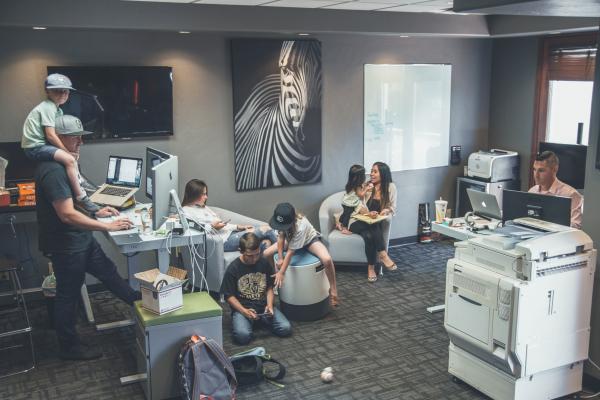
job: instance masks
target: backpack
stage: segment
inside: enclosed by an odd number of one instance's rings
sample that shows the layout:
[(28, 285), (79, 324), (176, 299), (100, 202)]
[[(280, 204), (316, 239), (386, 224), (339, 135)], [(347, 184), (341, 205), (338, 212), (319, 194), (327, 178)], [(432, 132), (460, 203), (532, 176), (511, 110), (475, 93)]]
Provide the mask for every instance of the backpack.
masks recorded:
[(195, 335), (184, 343), (179, 354), (177, 368), (181, 386), (181, 392), (183, 400), (227, 400), (234, 399), (237, 386), (237, 380), (231, 362), (218, 343), (211, 339)]
[[(286, 373), (286, 368), (279, 362), (271, 357), (266, 351), (264, 347), (257, 347), (234, 355), (229, 358), (233, 366), (239, 385), (247, 385), (260, 382), (264, 380), (279, 387), (284, 387), (281, 383), (275, 382), (282, 380)], [(276, 369), (271, 368), (275, 365)]]

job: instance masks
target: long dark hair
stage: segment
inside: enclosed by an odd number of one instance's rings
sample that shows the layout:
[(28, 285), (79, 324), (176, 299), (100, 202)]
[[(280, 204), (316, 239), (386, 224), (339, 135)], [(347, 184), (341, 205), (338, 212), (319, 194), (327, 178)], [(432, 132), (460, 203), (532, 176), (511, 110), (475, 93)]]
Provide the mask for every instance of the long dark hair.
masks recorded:
[(375, 162), (374, 165), (378, 167), (380, 178), (381, 203), (381, 209), (388, 207), (390, 203), (389, 187), (392, 182), (392, 177), (391, 172), (389, 167), (386, 163), (382, 162)]
[(351, 193), (349, 192), (354, 191), (359, 187), (365, 182), (365, 168), (360, 165), (356, 164), (351, 166), (348, 175), (348, 179), (345, 188), (346, 193)]
[(188, 181), (185, 187), (184, 196), (182, 202), (182, 206), (186, 206), (190, 205), (202, 195), (207, 186), (205, 182), (201, 180), (197, 179), (193, 179)]

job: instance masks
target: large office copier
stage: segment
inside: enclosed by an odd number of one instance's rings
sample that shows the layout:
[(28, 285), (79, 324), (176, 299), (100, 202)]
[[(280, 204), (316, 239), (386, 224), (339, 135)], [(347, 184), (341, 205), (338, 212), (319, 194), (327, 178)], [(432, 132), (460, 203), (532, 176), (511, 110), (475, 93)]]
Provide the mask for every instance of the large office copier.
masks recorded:
[(445, 326), (450, 338), (449, 353), (449, 373), (495, 399), (550, 399), (581, 391), (583, 363), (588, 357), (591, 304), (596, 258), (596, 251), (589, 236), (582, 231), (529, 218), (522, 218), (496, 231), (499, 235), (479, 237), (456, 243), (455, 257), (447, 262)]

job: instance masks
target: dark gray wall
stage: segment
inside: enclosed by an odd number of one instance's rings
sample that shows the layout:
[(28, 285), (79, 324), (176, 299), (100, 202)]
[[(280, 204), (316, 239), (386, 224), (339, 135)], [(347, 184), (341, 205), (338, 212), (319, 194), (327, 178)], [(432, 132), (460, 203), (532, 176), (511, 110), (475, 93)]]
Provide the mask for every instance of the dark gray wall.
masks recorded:
[[(321, 35), (323, 60), (323, 180), (318, 184), (240, 193), (235, 192), (233, 176), (232, 103), (228, 36), (223, 34), (180, 35), (167, 33), (92, 31), (88, 30), (36, 31), (17, 29), (0, 30), (0, 85), (12, 89), (0, 91), (0, 129), (4, 140), (18, 140), (23, 121), (28, 111), (43, 97), (42, 84), (46, 65), (80, 64), (95, 65), (168, 65), (174, 67), (174, 138), (157, 140), (87, 144), (82, 150), (82, 165), (85, 172), (96, 182), (103, 180), (107, 156), (114, 153), (143, 157), (145, 146), (150, 144), (180, 156), (180, 186), (193, 177), (204, 178), (210, 186), (210, 202), (266, 220), (277, 202), (290, 200), (316, 223), (317, 211), (321, 201), (329, 194), (342, 189), (349, 165), (362, 162), (363, 63), (453, 63), (451, 134), (451, 144), (462, 144), (464, 154), (486, 146), (491, 53), (489, 41), (476, 39), (402, 38), (349, 35)], [(414, 235), (416, 231), (416, 211), (419, 202), (431, 201), (437, 197), (453, 198), (454, 179), (462, 170), (462, 166), (395, 173), (394, 178), (401, 192), (398, 214), (394, 222), (392, 237), (396, 238)]]
[[(519, 152), (522, 156), (521, 172), (522, 190), (528, 187), (528, 175), (531, 162), (530, 156), (533, 127), (536, 73), (538, 58), (538, 38), (525, 38), (493, 39), (493, 56), (491, 86), (489, 141), (491, 147), (505, 147)], [(595, 89), (593, 102), (591, 127), (586, 170), (585, 195), (585, 204), (583, 218), (583, 230), (590, 235), (597, 249), (600, 240), (600, 211), (597, 206), (600, 199), (600, 172), (594, 168), (599, 129), (600, 101), (599, 86), (600, 68), (597, 68)], [(600, 359), (600, 293), (599, 274), (596, 272), (592, 316), (592, 328), (590, 346), (590, 356), (597, 364)], [(586, 372), (600, 378), (600, 374), (595, 368), (586, 368)]]
[(527, 188), (530, 164), (530, 156), (534, 117), (534, 108), (539, 38), (534, 37), (522, 37), (524, 38), (494, 39), (493, 44), (491, 91), (490, 109), (489, 142), (490, 147), (516, 151), (519, 153), (521, 162), (520, 177), (523, 190)]

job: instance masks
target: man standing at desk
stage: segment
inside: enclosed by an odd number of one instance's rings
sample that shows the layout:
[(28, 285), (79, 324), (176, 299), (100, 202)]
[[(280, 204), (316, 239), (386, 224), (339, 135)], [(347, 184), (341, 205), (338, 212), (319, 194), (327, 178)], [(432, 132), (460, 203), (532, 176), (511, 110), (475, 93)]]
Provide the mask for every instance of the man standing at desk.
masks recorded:
[[(39, 225), (39, 248), (52, 261), (57, 283), (57, 290), (55, 300), (55, 327), (59, 344), (59, 357), (66, 360), (88, 360), (101, 357), (103, 353), (80, 341), (76, 329), (76, 308), (86, 272), (96, 277), (115, 295), (130, 305), (141, 297), (118, 274), (114, 263), (108, 258), (92, 235), (92, 231), (114, 231), (132, 228), (131, 222), (125, 218), (103, 223), (91, 218), (74, 208), (73, 193), (64, 167), (59, 163), (52, 161), (40, 163), (37, 167), (35, 175), (36, 189), (36, 206)], [(69, 115), (56, 118), (56, 132), (60, 140), (69, 151), (78, 157), (83, 135), (91, 133), (83, 130), (80, 119)], [(106, 217), (119, 214), (113, 207), (104, 207), (95, 213), (95, 217)]]
[(571, 226), (578, 229), (581, 229), (583, 207), (583, 196), (575, 189), (569, 185), (564, 183), (557, 179), (557, 174), (559, 166), (559, 160), (555, 153), (551, 151), (544, 151), (536, 157), (533, 167), (533, 174), (536, 185), (531, 188), (529, 192), (542, 194), (567, 197), (571, 197)]

